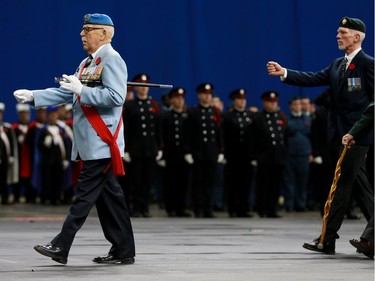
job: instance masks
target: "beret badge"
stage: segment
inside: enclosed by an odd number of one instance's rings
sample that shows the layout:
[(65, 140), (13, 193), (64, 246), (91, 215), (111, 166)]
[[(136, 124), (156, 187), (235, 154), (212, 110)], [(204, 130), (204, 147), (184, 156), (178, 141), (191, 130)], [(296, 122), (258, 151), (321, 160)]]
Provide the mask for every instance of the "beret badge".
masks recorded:
[(345, 18), (343, 19), (342, 20), (342, 24), (345, 25), (347, 21), (347, 19)]
[(84, 21), (86, 24), (87, 20), (88, 22), (90, 18), (90, 14), (86, 14), (84, 17)]

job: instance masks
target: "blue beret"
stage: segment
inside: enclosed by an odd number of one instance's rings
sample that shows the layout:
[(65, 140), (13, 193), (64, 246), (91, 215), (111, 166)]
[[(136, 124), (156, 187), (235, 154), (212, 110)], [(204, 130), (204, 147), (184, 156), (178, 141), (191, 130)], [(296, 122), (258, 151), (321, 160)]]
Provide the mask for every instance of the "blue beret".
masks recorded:
[(111, 19), (108, 15), (95, 13), (93, 14), (86, 14), (84, 17), (84, 25), (86, 24), (105, 25), (114, 26), (114, 25)]

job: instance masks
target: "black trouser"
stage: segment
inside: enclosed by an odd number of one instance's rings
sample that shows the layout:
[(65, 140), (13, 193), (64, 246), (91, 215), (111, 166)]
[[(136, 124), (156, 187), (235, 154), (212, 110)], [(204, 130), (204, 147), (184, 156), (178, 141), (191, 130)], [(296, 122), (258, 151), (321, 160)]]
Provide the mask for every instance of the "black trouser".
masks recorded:
[(257, 169), (256, 182), (256, 209), (260, 216), (266, 216), (264, 215), (272, 216), (276, 214), (276, 211), (278, 200), (280, 188), (282, 181), (283, 169), (284, 165), (276, 164), (268, 164), (258, 163)]
[(253, 166), (251, 166), (249, 159), (227, 159), (226, 170), (225, 168), (226, 174), (225, 172), (226, 177), (225, 182), (227, 197), (227, 203), (228, 213), (231, 215), (245, 215), (249, 210), (249, 195), (253, 174)]
[(111, 160), (107, 159), (99, 159), (101, 160), (83, 161), (83, 168), (78, 179), (78, 183), (76, 187), (76, 198), (70, 209), (61, 231), (52, 241), (53, 244), (59, 247), (68, 255), (72, 243), (77, 231), (81, 228), (94, 204), (95, 204), (103, 231), (105, 237), (112, 245), (109, 253), (119, 258), (131, 257), (135, 257), (135, 249), (133, 233), (128, 211), (123, 193), (117, 179), (113, 174), (112, 169), (109, 169), (105, 174), (103, 172)]
[(194, 159), (192, 179), (193, 199), (193, 203), (195, 215), (198, 216), (204, 215), (205, 216), (210, 216), (212, 213), (212, 192), (217, 169), (217, 163), (213, 161), (203, 161)]
[(132, 164), (131, 172), (132, 172), (131, 176), (132, 188), (134, 188), (133, 195), (133, 205), (134, 209), (132, 210), (133, 214), (139, 212), (144, 215), (148, 215), (149, 209), (150, 193), (152, 189), (155, 172), (156, 165), (154, 157), (132, 157), (131, 166)]
[(355, 189), (357, 194), (357, 199), (359, 202), (361, 210), (368, 221), (370, 220), (374, 213), (374, 197), (373, 190), (368, 180), (368, 176), (365, 169), (365, 159), (368, 148), (367, 146), (355, 145), (348, 149), (341, 165), (341, 174), (338, 181), (334, 197), (330, 209), (327, 221), (326, 240), (333, 240), (341, 226), (349, 203), (351, 198), (352, 190)]
[(164, 176), (164, 189), (163, 193), (165, 202), (165, 207), (168, 214), (174, 213), (178, 215), (184, 212), (186, 207), (186, 199), (189, 182), (189, 164), (183, 159), (183, 155), (179, 158), (175, 157), (166, 158), (166, 164)]

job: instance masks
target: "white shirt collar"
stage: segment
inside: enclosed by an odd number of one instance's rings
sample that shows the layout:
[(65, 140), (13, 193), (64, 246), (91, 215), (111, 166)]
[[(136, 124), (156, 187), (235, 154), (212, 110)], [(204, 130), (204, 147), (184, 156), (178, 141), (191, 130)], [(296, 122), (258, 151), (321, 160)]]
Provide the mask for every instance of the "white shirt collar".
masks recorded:
[(345, 57), (346, 57), (348, 61), (347, 65), (349, 65), (354, 57), (363, 49), (361, 47), (357, 49), (348, 55), (345, 55)]
[(105, 44), (99, 47), (95, 52), (90, 55), (94, 58), (95, 58), (98, 52), (105, 46), (111, 43), (106, 43), (108, 44)]

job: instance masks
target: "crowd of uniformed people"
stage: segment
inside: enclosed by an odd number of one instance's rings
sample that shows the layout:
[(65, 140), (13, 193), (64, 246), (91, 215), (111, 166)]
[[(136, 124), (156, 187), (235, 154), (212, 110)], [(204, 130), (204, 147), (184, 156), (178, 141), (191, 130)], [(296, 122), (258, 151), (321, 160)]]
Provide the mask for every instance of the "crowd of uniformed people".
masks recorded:
[[(261, 96), (262, 108), (248, 105), (246, 89), (238, 88), (229, 94), (232, 103), (226, 107), (215, 93), (214, 84), (206, 82), (196, 86), (197, 104), (187, 105), (185, 101), (186, 91), (181, 87), (172, 88), (159, 102), (149, 95), (150, 88), (138, 86), (128, 88), (123, 114), (125, 141), (124, 163), (126, 175), (119, 177), (132, 217), (151, 217), (150, 205), (157, 203), (170, 217), (215, 217), (215, 212), (224, 211), (231, 217), (251, 217), (254, 211), (261, 217), (279, 218), (279, 208), (291, 211), (322, 210), (329, 191), (338, 154), (326, 144), (326, 126), (329, 98), (329, 90), (322, 93), (313, 104), (308, 97), (294, 97), (289, 102), (289, 108), (281, 109), (278, 102), (279, 94), (274, 91), (266, 91)], [(0, 102), (0, 187), (2, 204), (21, 203), (35, 203), (49, 205), (68, 203), (74, 200), (74, 187), (81, 167), (80, 162), (71, 162), (70, 154), (73, 139), (71, 104), (36, 109), (36, 120), (30, 120), (30, 105), (17, 103), (18, 121), (11, 124), (6, 122), (6, 105)], [(142, 73), (135, 76), (133, 82), (150, 83), (150, 76)], [(348, 218), (357, 218), (350, 208), (347, 213)]]

